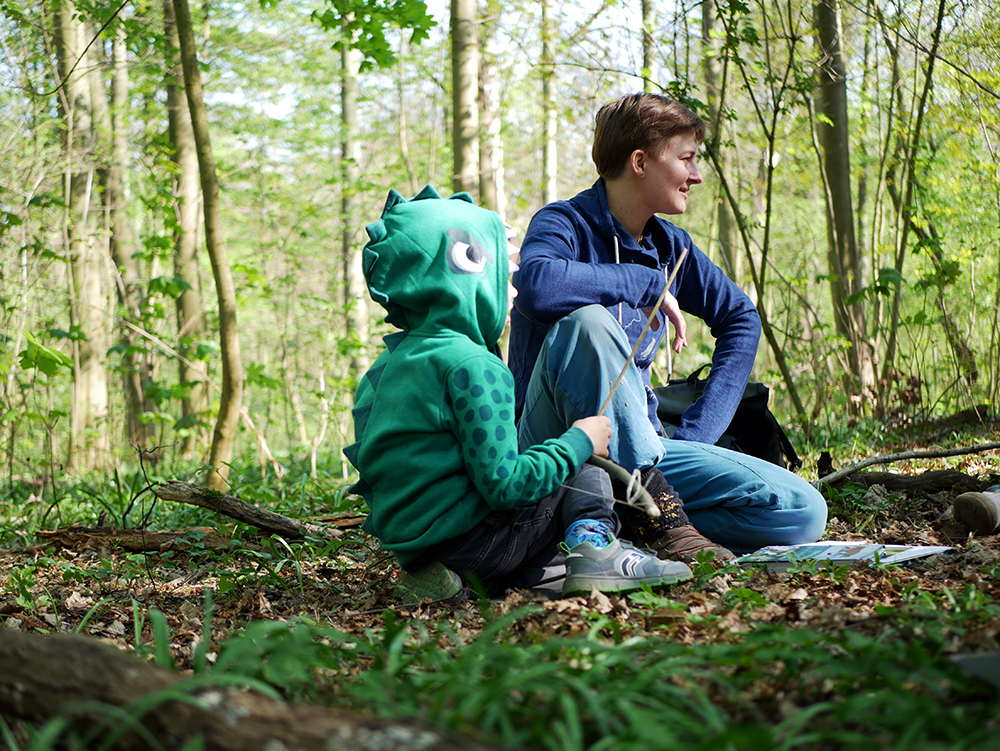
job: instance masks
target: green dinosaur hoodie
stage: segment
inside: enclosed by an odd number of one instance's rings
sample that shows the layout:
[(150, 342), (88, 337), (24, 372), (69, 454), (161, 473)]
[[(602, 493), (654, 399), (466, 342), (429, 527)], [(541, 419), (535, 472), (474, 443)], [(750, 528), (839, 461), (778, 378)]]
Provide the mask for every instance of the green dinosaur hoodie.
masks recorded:
[(363, 270), (371, 296), (387, 310), (386, 321), (403, 330), (384, 337), (386, 348), (360, 382), (353, 411), (356, 442), (344, 450), (362, 477), (353, 489), (364, 497), (371, 511), (364, 525), (406, 567), (426, 548), (470, 531), (492, 510), (532, 505), (573, 475), (594, 450), (589, 437), (577, 427), (519, 455), (513, 411), (513, 376), (495, 351), (507, 318), (508, 257), (505, 226), (497, 214), (475, 206), (464, 192), (443, 200), (430, 185), (410, 201), (390, 190), (381, 218), (367, 227), (370, 240), (363, 250)]

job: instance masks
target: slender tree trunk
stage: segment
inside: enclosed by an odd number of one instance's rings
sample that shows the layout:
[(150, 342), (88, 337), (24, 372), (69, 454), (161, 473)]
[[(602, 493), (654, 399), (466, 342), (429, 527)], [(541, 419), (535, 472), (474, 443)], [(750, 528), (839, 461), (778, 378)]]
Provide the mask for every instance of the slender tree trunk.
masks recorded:
[[(897, 225), (899, 229), (896, 248), (895, 270), (901, 275), (905, 262), (912, 215), (911, 209), (916, 180), (917, 156), (920, 145), (922, 124), (932, 87), (934, 67), (940, 40), (946, 6), (945, 0), (940, 0), (938, 8), (931, 46), (927, 59), (924, 86), (918, 103), (913, 126), (908, 136), (907, 150), (904, 167), (904, 182), (903, 199), (899, 206)], [(894, 380), (892, 377), (896, 367), (895, 359), (900, 315), (900, 300), (901, 290), (897, 288), (893, 297), (891, 318), (885, 356), (879, 383), (881, 392), (879, 396), (879, 407), (884, 410), (888, 401), (883, 389)]]
[[(643, 79), (643, 92), (656, 92), (658, 73), (655, 58), (655, 50), (656, 44), (653, 33), (656, 18), (654, 9), (653, 0), (641, 0), (643, 61), (641, 74)], [(710, 3), (714, 0), (705, 0), (706, 3)]]
[(353, 39), (345, 38), (342, 50), (341, 102), (342, 106), (341, 145), (342, 220), (343, 306), (346, 338), (353, 343), (349, 366), (352, 379), (356, 383), (370, 366), (367, 353), (368, 331), (367, 299), (363, 282), (361, 249), (357, 241), (359, 229), (359, 201), (358, 197), (360, 146), (357, 135), (358, 126), (357, 109), (360, 52), (355, 48)]
[(225, 487), (233, 452), (242, 398), (242, 366), (236, 314), (236, 297), (221, 226), (218, 186), (195, 46), (190, 12), (187, 0), (174, 0), (175, 19), (180, 45), (186, 95), (196, 144), (204, 205), (205, 237), (216, 286), (219, 308), (222, 381), (219, 412), (213, 434), (206, 485), (216, 490)]
[(480, 58), (478, 90), (478, 103), (481, 127), (479, 157), (480, 177), (479, 182), (480, 204), (484, 207), (505, 215), (505, 198), (503, 190), (503, 144), (500, 125), (500, 98), (499, 83), (496, 77), (496, 31), (503, 6), (495, 0), (487, 3), (486, 16), (481, 26), (480, 43), (482, 52)]
[(166, 68), (165, 85), (167, 94), (168, 128), (173, 161), (176, 166), (174, 190), (174, 272), (191, 286), (176, 299), (177, 341), (179, 380), (182, 387), (180, 433), (181, 456), (188, 459), (193, 458), (200, 445), (199, 415), (204, 411), (208, 395), (207, 362), (194, 358), (198, 344), (205, 336), (204, 308), (198, 261), (199, 232), (200, 184), (197, 149), (183, 85), (184, 74), (179, 57), (180, 44), (175, 21), (173, 0), (163, 0), (166, 35), (169, 45)]
[(476, 197), (476, 190), (479, 179), (479, 134), (478, 83), (479, 79), (478, 4), (475, 0), (451, 0), (452, 85), (453, 92), (453, 188), (455, 192), (467, 192)]
[(850, 402), (861, 411), (865, 403), (863, 397), (874, 390), (874, 368), (870, 352), (863, 306), (860, 300), (848, 305), (847, 298), (857, 292), (861, 284), (861, 269), (855, 233), (849, 143), (846, 68), (842, 52), (839, 0), (817, 0), (814, 9), (814, 22), (821, 59), (816, 92), (816, 134), (820, 149), (826, 194), (829, 275), (836, 330), (850, 344), (848, 355), (854, 383), (849, 392), (857, 397)]
[(96, 186), (95, 150), (97, 145), (97, 133), (93, 119), (92, 78), (100, 73), (86, 49), (85, 29), (72, 0), (61, 0), (57, 4), (59, 69), (65, 93), (67, 130), (66, 146), (67, 170), (65, 182), (70, 270), (70, 315), (73, 338), (74, 375), (71, 398), (71, 432), (67, 464), (71, 468), (93, 468), (104, 458), (109, 447), (108, 431), (106, 426), (108, 404), (107, 373), (102, 359), (109, 346), (106, 322), (105, 265), (99, 245), (92, 202)]
[[(722, 36), (716, 31), (717, 19), (715, 4), (710, 0), (702, 4), (702, 66), (709, 112), (710, 129), (708, 146), (716, 156), (720, 170), (729, 170), (728, 150), (722, 148), (724, 124), (721, 115), (725, 108), (726, 78), (726, 68), (720, 63), (722, 50)], [(744, 267), (737, 237), (735, 219), (731, 208), (723, 193), (720, 185), (714, 196), (714, 237), (709, 239), (718, 242), (720, 264), (730, 279), (742, 287), (744, 280)]]
[(396, 73), (397, 77), (397, 91), (398, 99), (397, 104), (399, 113), (398, 120), (398, 133), (400, 154), (406, 170), (410, 185), (410, 195), (416, 195), (420, 188), (410, 153), (409, 144), (409, 131), (406, 102), (405, 75), (408, 47), (406, 34), (402, 33), (400, 37), (400, 48), (397, 57)]
[(558, 197), (557, 187), (558, 171), (558, 120), (555, 96), (554, 38), (555, 34), (553, 14), (553, 0), (542, 0), (541, 34), (542, 42), (541, 65), (543, 134), (542, 153), (542, 205), (556, 201)]
[[(151, 398), (147, 396), (147, 388), (152, 379), (152, 362), (140, 344), (139, 337), (134, 328), (142, 325), (142, 280), (138, 262), (135, 258), (135, 240), (128, 209), (130, 203), (127, 179), (129, 172), (128, 135), (128, 91), (129, 87), (124, 26), (118, 26), (112, 43), (113, 65), (112, 105), (109, 111), (101, 106), (107, 123), (104, 127), (111, 135), (112, 153), (106, 176), (106, 193), (111, 219), (110, 253), (117, 272), (115, 282), (120, 310), (120, 341), (124, 348), (122, 356), (122, 383), (126, 400), (128, 441), (141, 448), (146, 448), (153, 437), (153, 425), (143, 420), (143, 414), (156, 408)], [(155, 452), (146, 458), (154, 462), (159, 456)], [(99, 102), (95, 93), (95, 105)]]

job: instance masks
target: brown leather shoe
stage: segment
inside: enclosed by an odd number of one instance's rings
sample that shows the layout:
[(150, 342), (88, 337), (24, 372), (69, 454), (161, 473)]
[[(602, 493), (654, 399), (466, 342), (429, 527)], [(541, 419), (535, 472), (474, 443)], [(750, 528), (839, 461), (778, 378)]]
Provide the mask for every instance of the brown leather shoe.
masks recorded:
[(735, 560), (736, 556), (728, 549), (711, 541), (699, 533), (691, 523), (665, 531), (651, 546), (660, 559), (681, 561), (688, 564), (696, 562), (697, 554), (702, 550), (709, 550), (715, 553), (714, 561), (722, 563)]
[(993, 486), (982, 492), (967, 492), (956, 497), (953, 502), (953, 513), (955, 518), (979, 536), (987, 536), (1000, 533), (1000, 486)]

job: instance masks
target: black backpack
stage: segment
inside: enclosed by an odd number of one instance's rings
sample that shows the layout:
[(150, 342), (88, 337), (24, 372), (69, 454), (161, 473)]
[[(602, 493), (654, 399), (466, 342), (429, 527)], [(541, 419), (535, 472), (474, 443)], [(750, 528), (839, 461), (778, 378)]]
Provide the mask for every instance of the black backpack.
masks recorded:
[[(777, 465), (794, 471), (802, 466), (802, 462), (784, 431), (768, 407), (769, 388), (760, 382), (749, 382), (745, 390), (743, 397), (730, 424), (716, 445), (760, 458)], [(701, 372), (708, 366), (706, 364), (684, 379), (670, 380), (668, 385), (654, 388), (658, 401), (657, 415), (667, 435), (671, 435), (681, 423), (681, 415), (704, 391), (706, 380), (699, 379)]]

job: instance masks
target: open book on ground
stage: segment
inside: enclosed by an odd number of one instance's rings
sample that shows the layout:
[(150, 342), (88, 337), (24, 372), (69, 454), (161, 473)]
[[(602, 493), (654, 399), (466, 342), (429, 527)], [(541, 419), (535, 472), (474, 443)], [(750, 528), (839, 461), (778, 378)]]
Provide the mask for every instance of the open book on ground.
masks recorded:
[(950, 551), (952, 547), (942, 546), (925, 546), (874, 544), (863, 541), (820, 541), (820, 542), (788, 546), (769, 546), (738, 558), (736, 563), (743, 566), (756, 565), (764, 565), (773, 570), (784, 570), (804, 561), (829, 562), (835, 565), (842, 565), (860, 562), (867, 562), (888, 565)]

